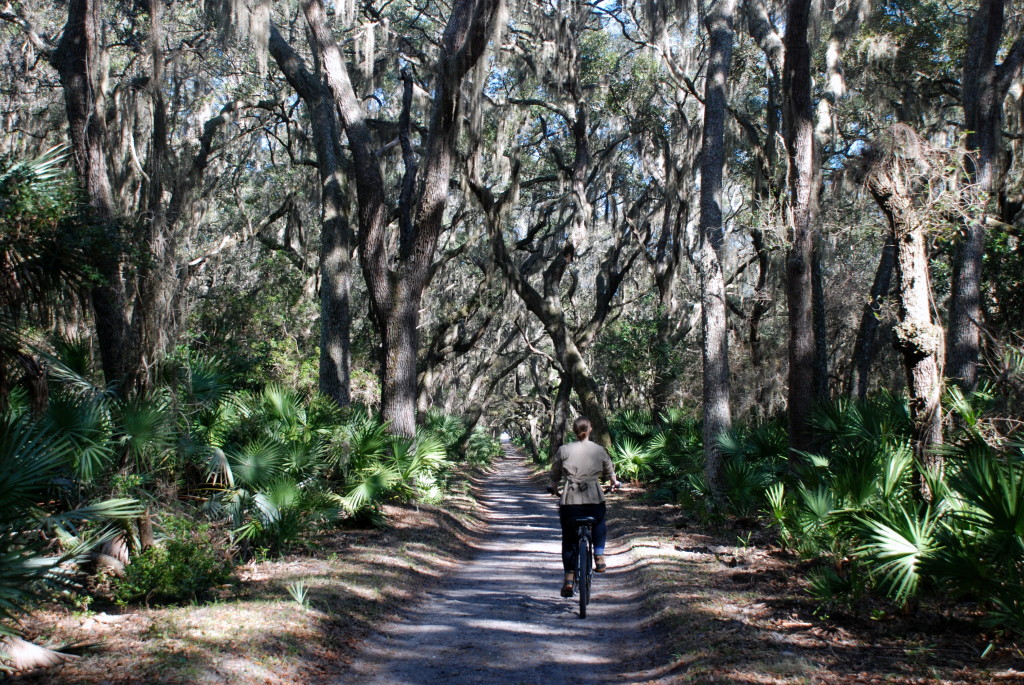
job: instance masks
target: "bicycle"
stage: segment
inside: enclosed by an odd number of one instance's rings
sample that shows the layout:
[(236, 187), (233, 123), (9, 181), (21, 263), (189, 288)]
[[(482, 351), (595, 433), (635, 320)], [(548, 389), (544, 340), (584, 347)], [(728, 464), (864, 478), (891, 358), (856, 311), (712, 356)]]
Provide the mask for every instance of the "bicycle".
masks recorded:
[[(592, 517), (578, 517), (573, 520), (577, 527), (577, 556), (575, 568), (575, 581), (572, 587), (572, 596), (578, 596), (580, 608), (580, 619), (586, 618), (586, 613), (591, 595), (591, 587), (594, 570), (593, 526), (597, 520)], [(602, 488), (607, 493), (621, 489), (621, 485), (613, 484)], [(558, 488), (548, 487), (548, 493), (557, 497), (561, 494)]]
[(577, 545), (578, 551), (576, 563), (575, 577), (576, 581), (573, 588), (573, 593), (579, 596), (579, 615), (581, 619), (586, 619), (587, 606), (590, 600), (592, 579), (594, 571), (594, 559), (593, 550), (592, 527), (596, 520), (592, 517), (578, 517), (574, 521), (577, 525)]

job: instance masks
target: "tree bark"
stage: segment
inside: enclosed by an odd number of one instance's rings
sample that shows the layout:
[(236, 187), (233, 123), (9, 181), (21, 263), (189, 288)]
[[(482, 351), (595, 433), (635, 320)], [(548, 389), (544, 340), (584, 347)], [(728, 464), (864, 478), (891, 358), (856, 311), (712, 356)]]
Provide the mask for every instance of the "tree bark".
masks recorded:
[(149, 392), (154, 380), (154, 368), (160, 361), (168, 343), (168, 323), (172, 317), (177, 265), (177, 235), (168, 224), (164, 197), (168, 142), (167, 110), (163, 95), (164, 73), (162, 6), (154, 2), (150, 7), (150, 50), (151, 72), (148, 85), (151, 107), (153, 128), (149, 155), (146, 161), (147, 171), (143, 184), (143, 204), (138, 218), (137, 243), (145, 252), (136, 269), (137, 294), (133, 305), (129, 336), (129, 360), (124, 382), (128, 391), (141, 395)]
[(680, 322), (678, 301), (673, 290), (682, 257), (682, 231), (687, 222), (689, 213), (689, 203), (681, 197), (675, 160), (670, 146), (666, 144), (663, 153), (666, 169), (665, 205), (660, 233), (652, 256), (648, 256), (658, 293), (659, 310), (655, 343), (653, 349), (653, 386), (651, 390), (651, 404), (654, 421), (661, 423), (663, 411), (668, 408), (676, 379), (671, 363), (673, 350), (694, 326), (692, 322)]
[(758, 272), (758, 277), (754, 295), (755, 300), (748, 323), (748, 341), (751, 352), (751, 364), (757, 368), (763, 365), (762, 343), (760, 329), (762, 319), (769, 309), (770, 298), (767, 293), (767, 281), (769, 265), (768, 251), (765, 247), (763, 230), (753, 229), (751, 233), (753, 247), (757, 256)]
[[(914, 212), (910, 175), (904, 168), (895, 142), (893, 149), (876, 161), (868, 177), (868, 188), (888, 221), (895, 250), (897, 284), (896, 288), (899, 322), (895, 330), (897, 347), (901, 354), (909, 388), (911, 413), (915, 427), (915, 454), (919, 463), (927, 468), (941, 464), (941, 459), (931, 448), (942, 443), (940, 402), (942, 387), (941, 361), (944, 350), (943, 327), (932, 320), (930, 276), (924, 234)], [(921, 487), (926, 498), (931, 497), (922, 478)], [(896, 133), (910, 130), (904, 127)]]
[[(779, 104), (779, 94), (781, 89), (780, 76), (784, 51), (783, 41), (772, 23), (766, 3), (762, 0), (751, 0), (744, 4), (748, 32), (765, 54), (768, 65), (766, 116), (766, 131), (762, 142), (755, 137), (754, 141), (759, 152), (757, 163), (754, 170), (754, 193), (757, 210), (762, 217), (767, 217), (778, 206), (779, 190), (775, 181), (777, 157), (777, 136), (783, 121)], [(769, 312), (771, 301), (767, 287), (768, 274), (770, 263), (762, 229), (756, 225), (751, 228), (752, 246), (757, 257), (758, 275), (754, 296), (754, 302), (748, 323), (748, 341), (751, 353), (751, 362), (754, 367), (761, 367), (764, 363), (760, 329), (762, 318)]]
[(321, 170), (322, 196), (322, 238), (320, 262), (321, 284), (320, 352), (318, 385), (321, 393), (331, 398), (341, 407), (350, 404), (351, 342), (351, 325), (350, 296), (352, 267), (351, 258), (353, 238), (347, 215), (347, 206), (343, 205), (340, 196), (340, 175), (337, 171), (327, 176)]
[(790, 192), (786, 214), (791, 242), (786, 264), (788, 319), (789, 326), (788, 415), (791, 461), (798, 458), (796, 452), (810, 450), (814, 443), (809, 421), (814, 394), (813, 372), (815, 349), (813, 318), (812, 265), (817, 203), (815, 181), (815, 153), (810, 64), (811, 58), (808, 36), (811, 7), (811, 0), (789, 0), (784, 42), (785, 50), (783, 76), (784, 118), (785, 139), (789, 162)]
[(310, 73), (300, 57), (281, 35), (273, 24), (270, 28), (269, 51), (289, 83), (306, 105), (310, 114), (312, 135), (321, 185), (321, 218), (322, 234), (320, 260), (321, 282), (321, 323), (319, 373), (318, 383), (320, 392), (331, 398), (341, 407), (350, 403), (350, 341), (351, 317), (349, 300), (352, 268), (351, 257), (354, 239), (348, 217), (348, 197), (342, 181), (342, 160), (341, 129), (333, 95), (321, 77)]
[(861, 401), (866, 400), (870, 377), (870, 372), (877, 350), (877, 337), (880, 320), (881, 308), (890, 290), (891, 280), (895, 262), (895, 245), (887, 238), (882, 250), (868, 299), (864, 306), (852, 357), (847, 393)]
[(549, 452), (552, 456), (564, 442), (568, 424), (569, 405), (572, 389), (572, 381), (568, 374), (562, 372), (560, 376), (560, 380), (554, 403), (552, 418), (549, 434)]
[[(1024, 34), (1018, 35), (1002, 63), (996, 62), (1004, 36), (1004, 0), (980, 0), (978, 9), (971, 21), (964, 64), (961, 98), (964, 111), (965, 143), (968, 151), (973, 153), (972, 164), (969, 168), (970, 180), (979, 186), (987, 202), (998, 194), (1000, 182), (998, 168), (1003, 103), (1010, 85), (1017, 79), (1024, 64)], [(977, 218), (966, 225), (954, 256), (949, 317), (949, 340), (945, 372), (963, 389), (969, 392), (977, 386), (982, 314), (981, 274), (986, 235), (984, 214), (989, 210), (986, 206)]]
[(460, 118), (460, 88), (465, 77), (483, 55), (498, 9), (498, 0), (458, 0), (453, 7), (443, 34), (434, 90), (433, 105), (421, 166), (416, 164), (411, 150), (409, 117), (411, 85), (407, 78), (400, 133), (406, 176), (398, 203), (399, 225), (398, 255), (389, 255), (387, 229), (389, 223), (383, 176), (372, 146), (363, 108), (353, 89), (341, 51), (329, 31), (324, 7), (320, 0), (304, 0), (303, 9), (314, 55), (334, 98), (353, 156), (359, 223), (359, 249), (373, 317), (381, 339), (381, 412), (396, 434), (412, 437), (415, 431), (417, 330), (421, 298), (432, 274), (431, 267), (443, 221)]
[(814, 399), (818, 402), (827, 402), (830, 397), (829, 379), (827, 322), (826, 317), (827, 305), (825, 291), (823, 259), (821, 253), (822, 247), (820, 239), (814, 243), (812, 258), (812, 288), (813, 310), (814, 346)]
[(124, 286), (121, 270), (121, 238), (105, 157), (106, 133), (100, 70), (102, 46), (100, 0), (69, 0), (68, 19), (57, 47), (50, 56), (51, 64), (58, 72), (62, 86), (76, 168), (86, 196), (93, 219), (105, 245), (95, 250), (96, 267), (104, 281), (90, 288), (104, 376), (108, 384), (122, 383), (127, 370), (127, 342), (129, 327)]
[(736, 6), (736, 0), (718, 0), (707, 17), (706, 24), (710, 39), (708, 63), (705, 84), (704, 122), (701, 154), (700, 221), (700, 245), (698, 257), (702, 306), (703, 412), (703, 435), (706, 483), (716, 501), (722, 503), (725, 497), (723, 456), (718, 441), (731, 427), (726, 290), (720, 259), (724, 237), (723, 214), (721, 205), (725, 151), (725, 122), (727, 106), (726, 82), (729, 76), (733, 44), (733, 24)]

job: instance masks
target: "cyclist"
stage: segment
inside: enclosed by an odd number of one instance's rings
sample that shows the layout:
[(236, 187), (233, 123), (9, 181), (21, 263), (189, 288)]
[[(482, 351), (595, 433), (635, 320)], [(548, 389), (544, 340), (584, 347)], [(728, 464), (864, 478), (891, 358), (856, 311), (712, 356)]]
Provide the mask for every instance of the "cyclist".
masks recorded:
[(604, 448), (588, 439), (593, 428), (588, 418), (581, 416), (573, 422), (573, 431), (578, 441), (561, 445), (554, 457), (550, 472), (553, 493), (564, 478), (565, 482), (560, 501), (559, 514), (562, 536), (562, 556), (565, 575), (561, 594), (562, 598), (572, 596), (575, 579), (575, 560), (578, 553), (576, 517), (594, 517), (593, 536), (596, 573), (605, 572), (606, 566), (604, 555), (607, 535), (605, 498), (598, 480), (609, 480), (613, 489), (619, 486), (610, 457)]

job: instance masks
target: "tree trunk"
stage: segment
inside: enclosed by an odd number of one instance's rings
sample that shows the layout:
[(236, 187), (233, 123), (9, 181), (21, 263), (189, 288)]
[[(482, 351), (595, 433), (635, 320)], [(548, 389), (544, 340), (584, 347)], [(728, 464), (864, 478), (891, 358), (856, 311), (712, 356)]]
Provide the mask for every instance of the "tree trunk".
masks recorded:
[(584, 413), (590, 419), (593, 429), (591, 439), (607, 449), (612, 448), (605, 408), (602, 404), (599, 389), (580, 351), (571, 337), (570, 333), (564, 324), (555, 327), (558, 338), (554, 340), (557, 355), (567, 371)]
[(393, 434), (414, 437), (416, 427), (415, 414), (418, 338), (417, 321), (422, 292), (414, 293), (402, 293), (399, 285), (395, 300), (396, 306), (388, 312), (381, 328), (383, 346), (381, 402), (382, 415), (389, 423)]
[(900, 322), (895, 331), (898, 348), (901, 352), (910, 392), (910, 405), (916, 428), (915, 452), (921, 465), (932, 466), (939, 460), (929, 448), (942, 443), (940, 402), (942, 386), (939, 359), (943, 349), (943, 333), (941, 327), (930, 320), (930, 287), (927, 256), (921, 232), (899, 223), (900, 218), (890, 219), (891, 223), (895, 221), (894, 238), (897, 242), (897, 287), (900, 315)]
[(269, 50), (284, 75), (310, 112), (312, 135), (321, 185), (321, 237), (320, 271), (321, 328), (318, 390), (342, 407), (350, 403), (350, 342), (351, 316), (350, 310), (351, 256), (354, 239), (348, 217), (348, 197), (341, 181), (342, 148), (341, 143), (341, 128), (332, 92), (320, 77), (309, 73), (301, 58), (272, 25), (270, 29)]
[(814, 346), (812, 268), (816, 205), (814, 133), (810, 69), (811, 57), (808, 35), (811, 6), (810, 0), (789, 0), (784, 43), (785, 49), (783, 83), (785, 140), (789, 161), (790, 192), (786, 215), (791, 235), (791, 242), (786, 264), (789, 334), (788, 407), (790, 459), (798, 459), (796, 452), (812, 449), (813, 441), (809, 420), (814, 394)]
[[(980, 0), (979, 7), (972, 20), (969, 33), (962, 80), (962, 97), (966, 148), (974, 155), (969, 160), (971, 181), (977, 183), (987, 201), (998, 195), (1000, 182), (998, 170), (1003, 102), (1010, 86), (1019, 76), (1024, 59), (1024, 33), (1017, 36), (1002, 64), (996, 62), (1004, 36), (1004, 0)], [(984, 211), (976, 220), (968, 223), (954, 255), (949, 318), (949, 340), (946, 373), (965, 391), (972, 391), (977, 385), (982, 315), (981, 274), (986, 235)]]
[[(909, 388), (911, 413), (915, 427), (915, 454), (920, 464), (927, 468), (939, 466), (941, 459), (931, 448), (942, 442), (940, 402), (942, 388), (941, 359), (944, 349), (943, 327), (933, 322), (931, 315), (931, 291), (927, 253), (923, 232), (914, 214), (910, 172), (905, 171), (899, 151), (892, 151), (874, 166), (868, 177), (868, 187), (888, 221), (895, 250), (899, 323), (895, 330), (897, 347), (901, 354)], [(922, 478), (921, 487), (926, 498), (931, 497)]]
[(567, 430), (572, 386), (571, 378), (564, 371), (560, 376), (560, 381), (555, 399), (549, 436), (549, 451), (552, 456), (564, 442)]
[(754, 296), (755, 300), (748, 324), (748, 340), (751, 352), (751, 364), (757, 368), (763, 365), (763, 358), (761, 346), (760, 323), (769, 308), (769, 297), (767, 293), (767, 280), (769, 264), (768, 253), (764, 244), (764, 232), (759, 229), (751, 230), (752, 245), (757, 256), (758, 272), (758, 278)]
[(830, 397), (828, 359), (828, 344), (826, 312), (827, 308), (824, 279), (821, 241), (819, 239), (814, 246), (812, 258), (812, 277), (813, 321), (815, 350), (814, 359), (814, 399), (818, 402), (827, 402)]
[(888, 238), (883, 246), (868, 300), (864, 306), (852, 356), (850, 376), (847, 390), (848, 394), (861, 401), (866, 401), (871, 368), (877, 349), (877, 338), (882, 304), (889, 293), (896, 252), (895, 246)]
[(676, 377), (671, 363), (673, 350), (682, 336), (678, 333), (683, 327), (678, 319), (679, 311), (678, 303), (674, 293), (674, 287), (681, 256), (681, 244), (680, 235), (688, 213), (688, 204), (678, 199), (678, 184), (670, 152), (665, 150), (666, 170), (666, 200), (661, 230), (652, 262), (655, 283), (658, 289), (659, 303), (656, 338), (653, 350), (653, 386), (651, 392), (651, 403), (654, 420), (660, 423), (664, 412), (669, 406)]
[(703, 339), (702, 344), (703, 373), (702, 380), (703, 418), (703, 435), (706, 483), (718, 503), (724, 502), (723, 456), (718, 440), (731, 429), (730, 393), (725, 292), (724, 280), (718, 258), (708, 256), (715, 252), (708, 244), (701, 249), (700, 285), (701, 289)]
[(321, 322), (318, 390), (341, 406), (350, 404), (351, 338), (350, 295), (354, 238), (348, 215), (349, 204), (347, 194), (341, 184), (341, 158), (340, 129), (329, 91), (323, 87), (314, 105), (314, 131), (315, 146), (318, 150), (319, 172), (321, 183), (321, 221), (322, 231), (320, 260), (321, 290)]
[(168, 141), (167, 111), (163, 96), (164, 64), (161, 6), (154, 2), (150, 7), (150, 30), (149, 34), (151, 71), (148, 87), (151, 103), (153, 129), (142, 195), (144, 203), (139, 214), (137, 240), (144, 253), (136, 268), (137, 295), (133, 304), (129, 338), (128, 365), (124, 381), (127, 391), (142, 395), (149, 391), (154, 381), (155, 368), (167, 346), (168, 323), (172, 315), (176, 273), (177, 242), (175, 233), (168, 224), (164, 201), (165, 175)]
[(735, 0), (717, 0), (706, 20), (710, 41), (705, 87), (704, 122), (701, 154), (700, 221), (700, 245), (698, 259), (702, 305), (703, 413), (703, 435), (706, 483), (717, 503), (724, 502), (723, 457), (719, 444), (720, 437), (731, 428), (729, 384), (727, 310), (725, 284), (720, 261), (720, 253), (724, 240), (723, 214), (721, 206), (725, 149), (725, 123), (727, 104), (726, 82), (729, 75), (733, 44), (733, 23), (736, 5)]
[(350, 344), (351, 316), (350, 312), (351, 256), (352, 235), (343, 207), (338, 204), (333, 187), (341, 184), (337, 173), (326, 179), (321, 172), (321, 180), (323, 184), (322, 219), (322, 238), (320, 262), (321, 282), (321, 323), (319, 373), (319, 391), (332, 399), (341, 407), (350, 403)]
[(406, 76), (399, 134), (406, 174), (398, 201), (398, 255), (389, 254), (389, 212), (384, 200), (386, 190), (383, 175), (374, 149), (362, 104), (355, 93), (340, 49), (330, 32), (322, 0), (304, 0), (303, 10), (314, 55), (335, 101), (352, 152), (359, 221), (359, 247), (363, 273), (368, 289), (371, 313), (381, 339), (381, 411), (395, 433), (411, 438), (415, 432), (417, 330), (421, 297), (432, 276), (431, 267), (442, 228), (460, 119), (460, 91), (464, 79), (482, 56), (493, 28), (499, 4), (498, 0), (458, 0), (453, 5), (441, 41), (433, 95), (433, 106), (421, 164), (417, 164), (411, 141), (411, 79)]
[(108, 384), (123, 382), (127, 368), (127, 340), (129, 327), (124, 286), (121, 272), (120, 237), (105, 157), (106, 133), (100, 70), (102, 46), (100, 0), (69, 0), (68, 19), (57, 47), (51, 55), (51, 63), (58, 72), (63, 89), (70, 133), (79, 180), (83, 185), (92, 215), (106, 243), (95, 247), (96, 267), (103, 281), (90, 289), (104, 376)]
[(527, 434), (528, 440), (528, 446), (530, 450), (533, 462), (542, 462), (541, 453), (539, 448), (540, 432), (538, 425), (538, 420), (536, 416), (530, 415), (528, 422), (529, 429)]

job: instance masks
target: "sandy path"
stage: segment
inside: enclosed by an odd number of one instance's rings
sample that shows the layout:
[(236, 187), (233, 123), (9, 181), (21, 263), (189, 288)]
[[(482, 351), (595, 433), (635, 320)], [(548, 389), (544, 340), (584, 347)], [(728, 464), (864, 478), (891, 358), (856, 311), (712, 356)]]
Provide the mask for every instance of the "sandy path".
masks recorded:
[(521, 454), (507, 447), (507, 457), (499, 461), (485, 483), (482, 501), (488, 513), (490, 533), (475, 558), (400, 619), (366, 640), (358, 659), (337, 683), (443, 683), (450, 685), (493, 682), (506, 684), (627, 683), (648, 681), (642, 670), (658, 641), (642, 626), (642, 599), (627, 552), (615, 545), (614, 502), (610, 506), (611, 531), (608, 552), (609, 572), (596, 576), (587, 620), (579, 620), (577, 598), (563, 599), (559, 595), (561, 572), (559, 534), (555, 499), (532, 484)]

